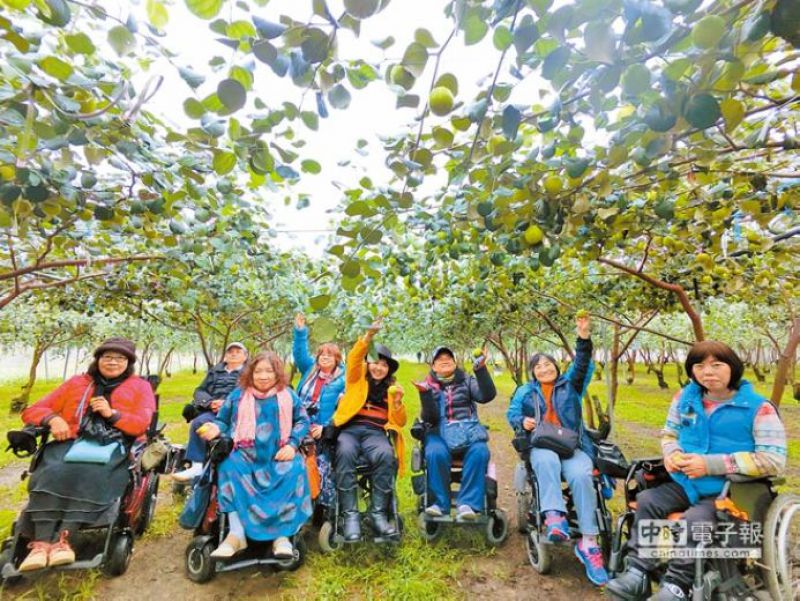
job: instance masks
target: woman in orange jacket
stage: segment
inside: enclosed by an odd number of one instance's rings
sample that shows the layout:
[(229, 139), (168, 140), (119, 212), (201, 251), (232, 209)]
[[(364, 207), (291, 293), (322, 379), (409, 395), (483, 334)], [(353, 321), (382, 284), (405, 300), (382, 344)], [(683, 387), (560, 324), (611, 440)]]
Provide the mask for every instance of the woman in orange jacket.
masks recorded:
[[(370, 510), (374, 529), (380, 537), (398, 536), (398, 531), (388, 519), (387, 512), (393, 490), (398, 463), (403, 466), (403, 441), (401, 429), (406, 424), (406, 411), (402, 402), (403, 390), (395, 381), (394, 374), (400, 365), (384, 345), (376, 345), (373, 357), (367, 357), (370, 343), (381, 326), (381, 320), (377, 320), (368, 330), (365, 336), (357, 341), (347, 357), (345, 391), (333, 417), (333, 422), (338, 430), (335, 473), (340, 506), (344, 516), (344, 539), (351, 542), (361, 539), (360, 522), (357, 501), (356, 465), (360, 455), (369, 463), (371, 470), (372, 489)], [(389, 437), (394, 434), (397, 458)]]

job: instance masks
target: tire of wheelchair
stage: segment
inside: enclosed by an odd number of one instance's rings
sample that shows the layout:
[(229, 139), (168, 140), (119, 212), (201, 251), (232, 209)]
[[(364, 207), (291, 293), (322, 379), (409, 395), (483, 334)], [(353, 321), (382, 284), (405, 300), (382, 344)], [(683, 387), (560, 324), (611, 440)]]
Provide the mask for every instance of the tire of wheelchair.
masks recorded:
[(763, 574), (770, 594), (773, 599), (790, 600), (793, 594), (790, 567), (790, 558), (784, 556), (784, 543), (789, 544), (784, 539), (788, 534), (787, 530), (790, 524), (786, 520), (788, 514), (789, 519), (796, 514), (800, 519), (800, 495), (793, 493), (784, 493), (775, 498), (769, 508), (763, 529), (764, 543), (763, 547), (765, 568)]
[(420, 532), (423, 539), (428, 542), (432, 542), (441, 537), (443, 530), (443, 523), (426, 519), (426, 514), (422, 510), (418, 516), (417, 520)]
[(196, 583), (205, 583), (211, 580), (215, 575), (215, 561), (209, 556), (214, 548), (214, 541), (209, 537), (203, 536), (193, 538), (187, 546), (185, 553), (185, 565), (187, 577), (192, 581)]
[(541, 533), (535, 528), (531, 528), (526, 534), (525, 540), (527, 553), (529, 562), (534, 569), (541, 575), (546, 575), (550, 573), (552, 561), (550, 550), (543, 542)]
[(160, 477), (153, 472), (151, 479), (148, 484), (148, 489), (143, 504), (139, 521), (134, 530), (135, 536), (141, 537), (152, 522), (155, 515)]
[(294, 536), (293, 544), (295, 551), (295, 555), (293, 558), (280, 561), (277, 564), (277, 568), (281, 571), (295, 571), (304, 564), (307, 553), (307, 546), (302, 531)]
[(133, 538), (132, 534), (125, 532), (114, 534), (110, 543), (107, 556), (103, 564), (102, 570), (105, 575), (109, 577), (115, 577), (124, 574), (129, 565), (133, 550)]
[(509, 521), (506, 512), (501, 509), (496, 509), (490, 513), (486, 526), (485, 535), (488, 543), (493, 546), (499, 546), (503, 544), (507, 538), (509, 527)]
[(323, 553), (330, 553), (339, 549), (341, 545), (335, 539), (336, 534), (333, 523), (329, 520), (327, 520), (321, 525), (318, 536), (318, 543)]

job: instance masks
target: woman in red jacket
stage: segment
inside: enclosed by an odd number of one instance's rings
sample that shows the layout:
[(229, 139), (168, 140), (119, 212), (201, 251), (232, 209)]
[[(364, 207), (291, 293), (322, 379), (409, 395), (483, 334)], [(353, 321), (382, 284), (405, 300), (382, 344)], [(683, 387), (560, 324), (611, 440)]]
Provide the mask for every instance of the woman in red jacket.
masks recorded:
[[(75, 562), (75, 554), (68, 541), (69, 533), (94, 522), (123, 495), (129, 481), (128, 452), (133, 441), (146, 432), (155, 408), (154, 395), (148, 382), (133, 374), (136, 359), (134, 343), (124, 338), (110, 338), (94, 351), (94, 360), (86, 374), (73, 377), (48, 395), (23, 411), (22, 419), (28, 425), (49, 427), (51, 441), (45, 446), (39, 463), (28, 481), (29, 501), (21, 517), (22, 532), (31, 540), (30, 552), (20, 566), (20, 571), (28, 571)], [(78, 438), (111, 445), (112, 452), (105, 462), (94, 456), (90, 462), (76, 454), (80, 447), (74, 444)]]

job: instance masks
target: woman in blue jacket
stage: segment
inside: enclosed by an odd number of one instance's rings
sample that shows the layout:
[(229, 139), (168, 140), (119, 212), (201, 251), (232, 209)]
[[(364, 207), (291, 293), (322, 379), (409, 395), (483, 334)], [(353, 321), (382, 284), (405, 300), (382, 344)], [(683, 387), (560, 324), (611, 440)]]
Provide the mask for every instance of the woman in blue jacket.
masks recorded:
[[(308, 342), (309, 334), (304, 314), (296, 314), (293, 336), (293, 360), (301, 375), (297, 391), (310, 420), (310, 435), (319, 442), (324, 427), (330, 424), (345, 385), (344, 368), (341, 351), (337, 345), (331, 342), (320, 345), (315, 356), (310, 355)], [(316, 503), (325, 506), (331, 506), (335, 488), (331, 472), (331, 460), (318, 442), (316, 452), (318, 469), (320, 474), (320, 493)]]
[(534, 431), (537, 425), (536, 416), (543, 422), (570, 429), (578, 432), (578, 444), (571, 457), (563, 458), (550, 449), (535, 447), (531, 449), (530, 460), (537, 479), (540, 507), (544, 514), (547, 539), (554, 543), (569, 540), (569, 528), (566, 516), (566, 508), (561, 491), (561, 476), (567, 482), (572, 493), (582, 538), (575, 547), (575, 554), (584, 565), (588, 579), (597, 586), (603, 586), (608, 580), (597, 538), (599, 531), (596, 515), (597, 501), (592, 479), (594, 451), (591, 441), (583, 426), (582, 411), (582, 396), (590, 380), (592, 371), (592, 342), (590, 336), (590, 322), (588, 317), (576, 317), (577, 337), (574, 361), (566, 374), (561, 375), (555, 359), (542, 353), (533, 354), (529, 363), (531, 382), (517, 389), (511, 401), (507, 414), (508, 421), (515, 430)]

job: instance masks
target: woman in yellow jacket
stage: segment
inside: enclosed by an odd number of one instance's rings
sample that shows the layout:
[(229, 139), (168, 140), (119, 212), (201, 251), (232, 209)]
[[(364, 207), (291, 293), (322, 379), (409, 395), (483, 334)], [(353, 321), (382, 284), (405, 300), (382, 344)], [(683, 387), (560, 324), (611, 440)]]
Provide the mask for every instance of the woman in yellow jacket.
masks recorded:
[[(406, 423), (406, 411), (402, 402), (403, 390), (395, 381), (394, 374), (400, 365), (384, 345), (375, 345), (374, 356), (367, 358), (370, 342), (381, 326), (381, 320), (377, 320), (368, 330), (364, 337), (357, 341), (346, 358), (345, 392), (332, 419), (338, 431), (335, 462), (335, 474), (340, 508), (344, 517), (344, 539), (350, 542), (361, 540), (360, 519), (357, 504), (356, 464), (360, 455), (370, 464), (372, 489), (370, 510), (373, 527), (379, 537), (398, 536), (398, 531), (388, 519), (387, 512), (394, 488), (394, 481), (398, 465), (403, 466), (403, 440), (401, 429)], [(389, 438), (393, 433), (397, 456)]]

